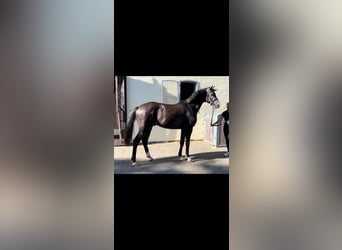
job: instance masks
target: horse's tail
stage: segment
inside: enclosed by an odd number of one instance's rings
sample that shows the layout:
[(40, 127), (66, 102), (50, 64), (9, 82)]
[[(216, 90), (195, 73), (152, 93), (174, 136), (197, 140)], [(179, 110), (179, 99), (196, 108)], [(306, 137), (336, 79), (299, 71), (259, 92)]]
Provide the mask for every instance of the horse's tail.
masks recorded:
[(136, 115), (136, 111), (138, 108), (137, 106), (131, 113), (129, 117), (125, 138), (125, 140), (124, 140), (126, 145), (128, 145), (129, 144), (132, 137), (134, 124), (135, 119)]

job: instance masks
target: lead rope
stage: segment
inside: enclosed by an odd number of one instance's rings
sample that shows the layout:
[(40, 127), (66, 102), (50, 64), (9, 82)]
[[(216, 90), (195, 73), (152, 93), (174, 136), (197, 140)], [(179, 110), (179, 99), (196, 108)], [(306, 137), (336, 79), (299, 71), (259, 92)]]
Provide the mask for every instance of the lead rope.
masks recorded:
[(213, 126), (212, 120), (213, 118), (214, 111), (214, 107), (212, 107), (212, 112), (211, 121), (210, 125)]

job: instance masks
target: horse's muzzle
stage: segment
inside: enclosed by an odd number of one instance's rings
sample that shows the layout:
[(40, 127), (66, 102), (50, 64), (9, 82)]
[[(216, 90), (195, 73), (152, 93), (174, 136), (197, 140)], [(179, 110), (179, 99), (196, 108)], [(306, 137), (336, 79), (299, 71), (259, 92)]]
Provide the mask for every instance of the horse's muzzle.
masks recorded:
[(216, 100), (212, 103), (212, 106), (216, 109), (220, 107), (220, 103), (218, 99)]

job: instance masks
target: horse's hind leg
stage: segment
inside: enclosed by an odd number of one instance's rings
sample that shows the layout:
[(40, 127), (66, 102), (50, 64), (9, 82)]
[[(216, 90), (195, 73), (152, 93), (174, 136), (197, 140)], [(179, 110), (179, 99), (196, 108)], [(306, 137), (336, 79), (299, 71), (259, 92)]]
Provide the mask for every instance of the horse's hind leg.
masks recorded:
[(148, 144), (148, 140), (152, 129), (152, 127), (148, 127), (150, 128), (146, 128), (146, 131), (145, 129), (144, 134), (142, 138), (142, 141), (146, 155), (146, 157), (150, 159), (150, 161), (153, 161), (153, 159), (149, 152)]
[(138, 146), (143, 134), (141, 128), (138, 133), (135, 137), (133, 141), (133, 149), (131, 158), (132, 162), (133, 167), (136, 163), (136, 156), (137, 146)]

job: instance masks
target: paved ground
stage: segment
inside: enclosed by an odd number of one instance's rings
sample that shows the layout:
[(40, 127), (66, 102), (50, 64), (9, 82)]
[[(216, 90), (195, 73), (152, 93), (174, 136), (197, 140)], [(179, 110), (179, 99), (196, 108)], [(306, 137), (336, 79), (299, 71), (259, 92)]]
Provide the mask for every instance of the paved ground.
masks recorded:
[(138, 145), (137, 156), (137, 164), (132, 168), (130, 157), (132, 152), (132, 146), (120, 146), (114, 147), (114, 174), (149, 174), (153, 173), (158, 174), (229, 174), (229, 158), (224, 156), (226, 149), (225, 147), (214, 147), (207, 143), (202, 141), (191, 141), (190, 148), (190, 154), (193, 162), (181, 161), (177, 155), (179, 148), (179, 142), (155, 143), (149, 144), (149, 149), (151, 154), (154, 159), (152, 162), (147, 159), (142, 145)]

